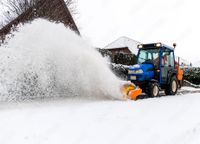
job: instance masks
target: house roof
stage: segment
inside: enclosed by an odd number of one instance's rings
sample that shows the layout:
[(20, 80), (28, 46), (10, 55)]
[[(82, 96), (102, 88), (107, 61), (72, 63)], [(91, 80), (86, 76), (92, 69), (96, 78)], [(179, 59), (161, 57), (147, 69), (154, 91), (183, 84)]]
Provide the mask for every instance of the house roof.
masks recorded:
[(119, 51), (127, 49), (129, 53), (132, 53), (128, 47), (121, 47), (117, 48), (111, 48), (106, 50), (115, 51)]
[(139, 42), (124, 36), (122, 37), (121, 37), (111, 43), (104, 47), (106, 48), (103, 49), (112, 49), (121, 48), (128, 47), (131, 52), (135, 54), (137, 54), (138, 51), (137, 46), (137, 45), (141, 43)]
[(13, 27), (15, 27), (20, 23), (26, 23), (26, 22), (34, 20), (36, 18), (44, 18), (52, 21), (59, 22), (63, 23), (65, 26), (70, 28), (76, 32), (76, 33), (80, 34), (80, 33), (74, 21), (72, 16), (65, 3), (64, 0), (39, 0), (35, 6), (33, 7), (31, 7), (25, 12), (20, 15), (12, 21), (6, 25), (1, 29), (0, 30), (0, 39), (5, 39), (5, 36), (10, 33), (11, 29), (13, 29)]

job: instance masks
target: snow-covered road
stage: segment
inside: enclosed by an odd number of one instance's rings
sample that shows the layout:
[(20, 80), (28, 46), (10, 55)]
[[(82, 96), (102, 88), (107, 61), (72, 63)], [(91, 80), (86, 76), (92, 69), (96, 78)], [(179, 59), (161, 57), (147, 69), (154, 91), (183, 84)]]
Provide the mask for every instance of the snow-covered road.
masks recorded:
[(142, 144), (196, 144), (200, 143), (200, 117), (199, 113), (200, 109), (200, 93), (147, 99), (135, 101), (121, 101), (89, 99), (70, 98), (51, 100), (37, 100), (32, 102), (14, 103), (0, 103), (0, 143), (5, 144), (17, 143), (20, 144), (53, 144), (57, 143), (62, 144), (108, 144), (112, 143), (119, 144), (134, 144), (132, 143)]

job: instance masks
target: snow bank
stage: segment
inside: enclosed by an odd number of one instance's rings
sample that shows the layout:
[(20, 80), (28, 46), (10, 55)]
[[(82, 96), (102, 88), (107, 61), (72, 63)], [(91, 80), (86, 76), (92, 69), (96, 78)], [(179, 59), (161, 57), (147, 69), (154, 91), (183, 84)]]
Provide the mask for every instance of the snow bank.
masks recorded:
[(37, 19), (30, 24), (26, 24), (23, 26), (19, 27), (18, 32), (13, 33), (15, 36), (9, 40), (7, 45), (0, 47), (0, 89), (1, 101), (14, 100), (21, 100), (39, 97), (51, 97), (70, 96), (91, 97), (100, 98), (104, 97), (119, 98), (123, 97), (118, 89), (123, 82), (116, 77), (107, 66), (105, 61), (97, 51), (83, 40), (77, 35), (62, 24), (55, 24), (42, 19)]
[(131, 101), (87, 101), (78, 101), (68, 98), (55, 101), (47, 101), (39, 102), (35, 101), (30, 103), (1, 104), (0, 107), (1, 112), (0, 117), (0, 144), (49, 144), (112, 144), (156, 144), (200, 144), (200, 118), (199, 114), (200, 104), (200, 95), (199, 94), (191, 94), (176, 96), (172, 96), (139, 100), (135, 102)]

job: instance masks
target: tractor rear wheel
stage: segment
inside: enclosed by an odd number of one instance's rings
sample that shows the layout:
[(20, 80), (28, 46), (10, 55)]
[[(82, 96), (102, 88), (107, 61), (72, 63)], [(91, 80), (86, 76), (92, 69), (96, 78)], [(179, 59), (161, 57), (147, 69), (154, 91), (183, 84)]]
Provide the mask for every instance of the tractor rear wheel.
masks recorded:
[(149, 83), (149, 85), (146, 91), (148, 96), (151, 97), (157, 97), (159, 94), (159, 85), (155, 82), (153, 83)]
[(168, 95), (175, 95), (177, 93), (178, 87), (178, 82), (176, 77), (174, 76), (173, 76), (170, 81), (170, 82), (167, 86), (165, 90), (165, 94)]

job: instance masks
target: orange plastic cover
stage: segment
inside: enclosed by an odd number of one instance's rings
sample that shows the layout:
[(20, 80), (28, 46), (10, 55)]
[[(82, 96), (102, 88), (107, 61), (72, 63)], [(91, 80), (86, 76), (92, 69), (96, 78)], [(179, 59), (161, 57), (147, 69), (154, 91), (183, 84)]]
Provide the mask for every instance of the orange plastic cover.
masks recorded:
[(138, 96), (142, 93), (142, 89), (138, 88), (137, 89), (129, 91), (128, 96), (128, 98), (132, 100), (136, 100)]
[(125, 99), (127, 99), (127, 98), (132, 100), (136, 100), (138, 96), (142, 93), (142, 89), (140, 89), (140, 88), (135, 86), (135, 85), (131, 83), (131, 85), (129, 82), (128, 84), (124, 84), (121, 88), (121, 91), (124, 96)]

